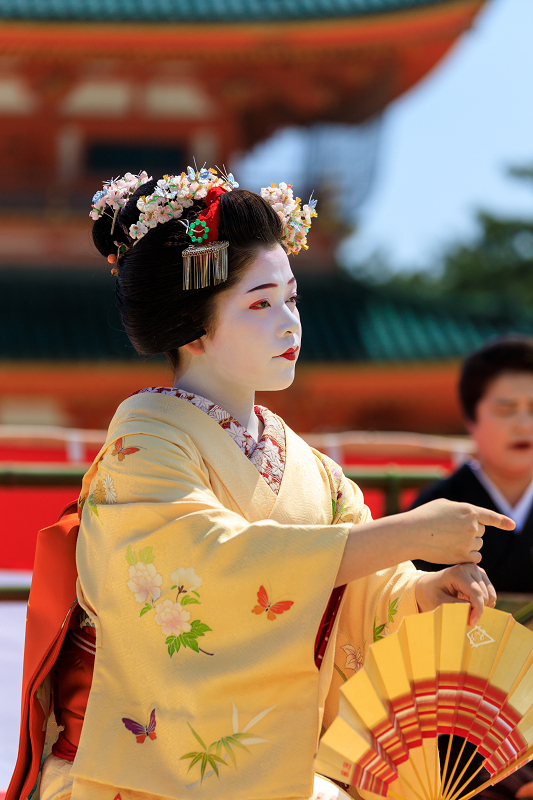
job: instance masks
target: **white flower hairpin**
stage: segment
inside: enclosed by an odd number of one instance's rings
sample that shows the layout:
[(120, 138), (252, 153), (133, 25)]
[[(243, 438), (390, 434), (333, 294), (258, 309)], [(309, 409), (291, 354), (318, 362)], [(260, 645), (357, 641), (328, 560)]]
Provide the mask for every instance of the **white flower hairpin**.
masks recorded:
[[(172, 219), (178, 219), (183, 215), (183, 210), (192, 206), (194, 202), (205, 198), (211, 188), (219, 186), (229, 191), (238, 186), (232, 175), (218, 174), (217, 169), (208, 168), (204, 166), (199, 170), (188, 166), (187, 171), (176, 176), (165, 175), (158, 183), (152, 195), (140, 197), (136, 204), (141, 213), (138, 222), (130, 227), (129, 232), (134, 244), (146, 234), (148, 230), (159, 224), (163, 224)], [(186, 226), (188, 231), (193, 222), (187, 220)]]
[(302, 248), (308, 250), (307, 235), (311, 225), (311, 219), (317, 216), (316, 207), (317, 201), (311, 197), (307, 204), (302, 207), (300, 198), (293, 195), (292, 184), (280, 183), (279, 185), (272, 183), (269, 187), (261, 188), (261, 196), (271, 204), (273, 209), (277, 212), (284, 226), (284, 232), (282, 242), (288, 254), (298, 254)]
[[(194, 217), (181, 220), (192, 243), (183, 253), (184, 288), (201, 288), (227, 280), (227, 242), (218, 241), (218, 222), (220, 214), (220, 195), (240, 187), (232, 173), (228, 173), (225, 168), (207, 168), (205, 164), (199, 170), (196, 164), (178, 175), (166, 175), (158, 181), (152, 194), (139, 197), (136, 204), (140, 213), (138, 221), (129, 227), (129, 235), (134, 245), (156, 226), (182, 217), (184, 211), (198, 201), (207, 198), (204, 209)], [(312, 196), (307, 204), (301, 205), (301, 200), (293, 195), (292, 184), (273, 184), (261, 190), (261, 195), (274, 209), (283, 223), (283, 236), (281, 242), (288, 254), (297, 254), (302, 248), (307, 249), (307, 238), (312, 218), (317, 216), (316, 203)], [(112, 216), (111, 234), (113, 234), (118, 213), (140, 186), (151, 180), (143, 170), (137, 175), (128, 172), (122, 177), (105, 182), (102, 189), (93, 196), (90, 217), (95, 220), (104, 214)], [(114, 265), (128, 249), (128, 245), (116, 241), (117, 254), (108, 256), (108, 261)], [(113, 265), (112, 274), (118, 275), (118, 268)], [(107, 206), (114, 210), (112, 215), (105, 211)]]
[(111, 235), (113, 235), (117, 217), (120, 210), (140, 186), (152, 179), (144, 170), (137, 175), (128, 172), (121, 178), (112, 179), (108, 181), (104, 182), (102, 190), (96, 192), (92, 199), (92, 207), (90, 213), (90, 217), (94, 220), (96, 220), (105, 213), (106, 206), (110, 206), (114, 211), (111, 231)]

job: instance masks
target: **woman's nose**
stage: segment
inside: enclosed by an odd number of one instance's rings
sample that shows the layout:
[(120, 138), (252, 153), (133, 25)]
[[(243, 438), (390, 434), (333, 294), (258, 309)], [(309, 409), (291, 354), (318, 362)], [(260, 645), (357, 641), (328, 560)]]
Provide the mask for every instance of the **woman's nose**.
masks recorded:
[(285, 335), (287, 332), (292, 333), (298, 333), (300, 330), (300, 322), (298, 314), (293, 311), (286, 305), (284, 311), (284, 317), (281, 327), (281, 335)]

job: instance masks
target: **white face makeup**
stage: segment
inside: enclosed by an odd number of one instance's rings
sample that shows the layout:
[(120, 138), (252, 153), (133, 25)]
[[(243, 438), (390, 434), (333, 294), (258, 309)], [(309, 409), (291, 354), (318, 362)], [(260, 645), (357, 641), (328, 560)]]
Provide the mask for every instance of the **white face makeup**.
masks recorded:
[(204, 352), (202, 357), (210, 371), (212, 380), (219, 381), (226, 385), (233, 385), (237, 391), (280, 390), (289, 386), (293, 381), (301, 340), (301, 329), (299, 315), (296, 305), (296, 283), (286, 254), (280, 245), (271, 250), (262, 250), (239, 283), (229, 291), (221, 293), (217, 299), (215, 327), (213, 334), (204, 337)]

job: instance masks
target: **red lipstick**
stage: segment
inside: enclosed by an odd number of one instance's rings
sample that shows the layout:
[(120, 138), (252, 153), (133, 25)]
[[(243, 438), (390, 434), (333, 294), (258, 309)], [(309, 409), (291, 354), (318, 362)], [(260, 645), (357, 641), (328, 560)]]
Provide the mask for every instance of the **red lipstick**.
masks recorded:
[(291, 361), (295, 361), (297, 353), (299, 349), (299, 347), (295, 347), (297, 348), (290, 348), (278, 357), (284, 358)]

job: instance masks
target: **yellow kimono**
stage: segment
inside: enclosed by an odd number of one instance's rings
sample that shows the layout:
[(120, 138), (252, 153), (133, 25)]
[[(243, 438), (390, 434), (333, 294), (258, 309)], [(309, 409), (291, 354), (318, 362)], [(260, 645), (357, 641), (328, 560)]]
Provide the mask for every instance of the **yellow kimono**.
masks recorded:
[(81, 522), (77, 550), (80, 601), (96, 626), (97, 644), (93, 681), (78, 752), (72, 767), (74, 800), (139, 800), (144, 796), (170, 797), (179, 800), (307, 800), (313, 792), (313, 761), (326, 707), (326, 722), (335, 716), (339, 684), (359, 667), (369, 643), (396, 627), (403, 615), (417, 612), (414, 589), (418, 575), (410, 562), (349, 584), (320, 669), (314, 663), (314, 641), (334, 585), (349, 530), (356, 523), (371, 519), (360, 490), (343, 476), (339, 469), (286, 427), (286, 463), (277, 495), (217, 421), (190, 403), (169, 395), (145, 393), (128, 398), (119, 408), (111, 424), (107, 441), (84, 479)]

